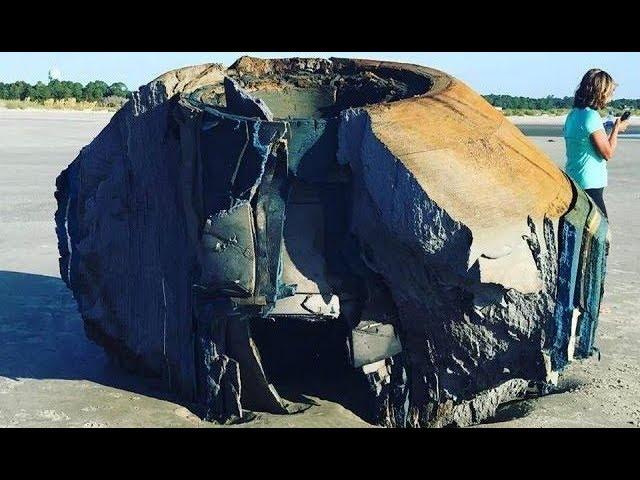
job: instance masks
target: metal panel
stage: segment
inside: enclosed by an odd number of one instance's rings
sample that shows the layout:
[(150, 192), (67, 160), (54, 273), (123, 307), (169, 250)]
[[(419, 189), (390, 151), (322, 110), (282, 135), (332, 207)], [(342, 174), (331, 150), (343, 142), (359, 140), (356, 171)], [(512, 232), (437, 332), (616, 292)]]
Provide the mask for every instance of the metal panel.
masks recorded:
[(253, 294), (255, 281), (255, 251), (252, 209), (249, 203), (245, 203), (229, 211), (208, 219), (205, 225), (202, 238), (203, 257), (201, 281), (201, 285), (213, 291), (241, 296), (248, 296)]
[(370, 364), (397, 354), (403, 350), (399, 339), (395, 332), (393, 325), (374, 322), (363, 321), (359, 323), (357, 327), (352, 330), (351, 349), (352, 363), (355, 368)]

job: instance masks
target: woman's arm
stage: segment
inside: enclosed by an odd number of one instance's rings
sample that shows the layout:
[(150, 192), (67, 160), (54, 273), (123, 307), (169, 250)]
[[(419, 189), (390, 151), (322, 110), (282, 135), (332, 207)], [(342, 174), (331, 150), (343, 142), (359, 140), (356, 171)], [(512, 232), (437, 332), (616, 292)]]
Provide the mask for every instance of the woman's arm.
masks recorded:
[(621, 122), (618, 117), (608, 138), (603, 130), (598, 130), (592, 133), (590, 137), (593, 144), (596, 149), (601, 155), (604, 158), (608, 161), (610, 161), (614, 153), (617, 146), (618, 134), (619, 132), (623, 132), (628, 127), (628, 121)]

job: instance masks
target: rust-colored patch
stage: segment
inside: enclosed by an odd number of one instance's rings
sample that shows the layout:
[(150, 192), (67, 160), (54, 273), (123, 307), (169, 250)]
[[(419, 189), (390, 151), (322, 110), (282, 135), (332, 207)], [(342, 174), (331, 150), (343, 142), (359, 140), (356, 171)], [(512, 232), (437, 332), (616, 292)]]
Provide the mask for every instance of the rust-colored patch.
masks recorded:
[(453, 80), (447, 88), (415, 98), (367, 108), (371, 116), (373, 133), (409, 170), (431, 198), (457, 220), (472, 228), (494, 227), (518, 218), (549, 216), (556, 219), (567, 211), (572, 197), (570, 185), (561, 171), (548, 157), (525, 138), (523, 134), (500, 113), (463, 83)]

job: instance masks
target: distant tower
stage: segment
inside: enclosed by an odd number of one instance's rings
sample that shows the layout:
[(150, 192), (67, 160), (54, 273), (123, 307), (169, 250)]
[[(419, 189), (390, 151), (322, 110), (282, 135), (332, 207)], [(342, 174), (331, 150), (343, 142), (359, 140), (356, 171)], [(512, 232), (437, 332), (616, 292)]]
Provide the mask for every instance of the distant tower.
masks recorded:
[(48, 75), (49, 81), (56, 80), (60, 80), (61, 78), (61, 74), (60, 70), (55, 67), (54, 67), (49, 70)]

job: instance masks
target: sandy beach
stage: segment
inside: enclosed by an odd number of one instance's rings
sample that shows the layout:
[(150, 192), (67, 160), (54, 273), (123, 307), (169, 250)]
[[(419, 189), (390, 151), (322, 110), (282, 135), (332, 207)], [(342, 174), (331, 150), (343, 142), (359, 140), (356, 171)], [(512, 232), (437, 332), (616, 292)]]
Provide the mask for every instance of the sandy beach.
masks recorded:
[[(0, 199), (0, 322), (0, 427), (216, 427), (195, 417), (188, 408), (161, 391), (153, 381), (131, 376), (109, 363), (101, 349), (86, 339), (73, 298), (59, 277), (57, 248), (53, 217), (56, 206), (53, 198), (55, 177), (108, 122), (112, 112), (29, 111), (0, 109)], [(504, 405), (495, 421), (478, 427), (640, 427), (640, 325), (635, 317), (640, 303), (640, 261), (637, 243), (640, 236), (640, 220), (637, 214), (637, 205), (640, 198), (640, 138), (623, 138), (609, 169), (610, 186), (605, 196), (611, 219), (612, 241), (605, 295), (598, 336), (602, 357), (572, 363), (560, 378), (560, 393), (533, 400)], [(316, 404), (303, 413), (290, 416), (259, 414), (253, 421), (239, 426), (275, 427), (367, 427), (366, 423), (345, 407), (329, 399), (310, 396)], [(564, 163), (564, 143), (560, 135), (564, 117), (513, 117), (514, 124), (556, 126), (555, 135), (531, 137), (532, 141), (560, 166)], [(631, 125), (640, 125), (640, 117), (634, 117)]]

